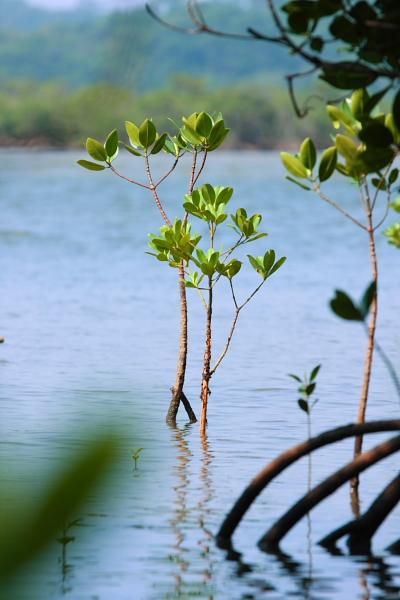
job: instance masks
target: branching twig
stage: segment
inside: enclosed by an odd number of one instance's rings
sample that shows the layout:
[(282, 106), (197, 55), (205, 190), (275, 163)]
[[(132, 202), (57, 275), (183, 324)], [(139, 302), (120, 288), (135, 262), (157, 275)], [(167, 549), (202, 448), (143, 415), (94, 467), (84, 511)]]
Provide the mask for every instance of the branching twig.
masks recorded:
[(338, 204), (330, 198), (323, 193), (318, 185), (314, 185), (314, 190), (320, 198), (332, 206), (355, 224), (367, 232), (367, 227), (357, 219), (354, 217)]
[(146, 189), (151, 189), (150, 186), (129, 178), (118, 172), (114, 166), (110, 164), (109, 167), (115, 175), (133, 184)]
[(167, 179), (172, 173), (175, 169), (178, 163), (180, 156), (180, 154), (175, 160), (171, 168), (155, 185), (155, 189), (157, 189), (161, 183)]

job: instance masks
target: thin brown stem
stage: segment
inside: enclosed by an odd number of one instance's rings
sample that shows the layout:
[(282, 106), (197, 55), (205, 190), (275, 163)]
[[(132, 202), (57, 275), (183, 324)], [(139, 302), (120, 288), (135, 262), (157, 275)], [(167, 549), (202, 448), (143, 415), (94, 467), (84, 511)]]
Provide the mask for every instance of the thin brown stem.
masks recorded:
[(153, 178), (151, 170), (149, 158), (147, 152), (145, 155), (145, 163), (146, 173), (148, 178), (149, 184), (148, 189), (150, 189), (158, 209), (163, 219), (168, 226), (172, 226), (172, 223), (169, 218), (165, 210), (161, 201), (155, 184)]
[[(363, 381), (359, 405), (357, 423), (364, 423), (367, 406), (371, 376), (374, 348), (378, 309), (378, 267), (376, 251), (375, 236), (372, 218), (372, 209), (368, 198), (368, 206), (367, 215), (369, 242), (371, 271), (372, 275), (372, 280), (375, 284), (375, 293), (371, 304), (367, 349), (365, 359)], [(362, 436), (358, 436), (355, 440), (354, 453), (355, 458), (362, 452)], [(352, 481), (353, 488), (358, 486), (358, 478)]]
[(211, 375), (210, 364), (211, 366), (212, 348), (212, 319), (213, 299), (212, 276), (208, 277), (209, 282), (208, 301), (207, 306), (206, 321), (205, 344), (205, 349), (203, 363), (203, 368), (201, 390), (201, 400), (202, 406), (200, 430), (201, 435), (204, 436), (206, 432), (208, 403), (210, 391), (209, 384)]
[(146, 189), (152, 189), (147, 185), (127, 177), (119, 172), (117, 170), (111, 163), (109, 167), (113, 173), (119, 177), (130, 183)]
[(160, 179), (155, 185), (155, 189), (157, 189), (161, 183), (167, 179), (172, 173), (175, 169), (178, 163), (180, 156), (178, 156), (175, 160), (172, 166), (168, 172), (163, 176)]
[(197, 182), (200, 176), (204, 169), (206, 162), (208, 154), (208, 151), (206, 150), (205, 149), (202, 162), (198, 172), (193, 181), (193, 185), (192, 189)]
[(318, 195), (321, 199), (333, 207), (359, 227), (366, 231), (368, 230), (366, 226), (353, 216), (337, 203), (330, 198), (321, 191), (319, 185), (315, 185), (314, 190)]
[(234, 291), (232, 281), (233, 280), (229, 279), (230, 284), (232, 296), (235, 307), (235, 313), (230, 330), (228, 334), (227, 340), (225, 345), (213, 368), (210, 371), (210, 378), (212, 377), (222, 362), (226, 355), (228, 351), (236, 328), (241, 310), (242, 310), (260, 289), (265, 282), (265, 278), (261, 283), (244, 302), (240, 305), (238, 305)]
[[(170, 424), (175, 424), (179, 407), (182, 397), (186, 371), (187, 356), (188, 348), (188, 326), (187, 303), (185, 279), (185, 271), (183, 261), (179, 268), (178, 280), (179, 282), (180, 307), (180, 325), (179, 352), (175, 384), (172, 389), (172, 396), (167, 414), (166, 421)], [(164, 208), (157, 191), (152, 174), (148, 155), (146, 152), (145, 160), (146, 171), (152, 194), (158, 208), (165, 222), (169, 226), (173, 226)], [(188, 400), (185, 396), (184, 406), (191, 422), (195, 422), (197, 420)]]

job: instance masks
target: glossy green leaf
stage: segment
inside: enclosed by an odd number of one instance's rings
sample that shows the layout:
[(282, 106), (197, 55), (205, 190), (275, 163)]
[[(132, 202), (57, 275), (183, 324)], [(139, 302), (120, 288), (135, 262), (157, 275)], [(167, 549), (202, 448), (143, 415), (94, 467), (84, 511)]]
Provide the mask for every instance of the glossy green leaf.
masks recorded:
[(139, 129), (139, 139), (144, 148), (148, 148), (154, 143), (156, 139), (157, 133), (156, 129), (153, 123), (150, 119), (145, 119), (141, 125)]
[(132, 147), (126, 144), (123, 144), (124, 148), (130, 153), (135, 156), (142, 156), (142, 155), (139, 151)]
[(300, 178), (307, 179), (309, 175), (307, 168), (303, 164), (300, 159), (286, 152), (281, 152), (280, 154), (282, 162), (291, 175), (295, 176)]
[(92, 158), (99, 161), (107, 161), (107, 154), (103, 144), (97, 140), (92, 138), (87, 138), (86, 147), (87, 151)]
[(128, 135), (130, 141), (132, 145), (138, 147), (142, 147), (142, 145), (139, 138), (139, 128), (133, 123), (129, 121), (126, 121), (125, 124), (126, 131)]
[(300, 159), (304, 166), (311, 171), (314, 167), (316, 162), (317, 155), (315, 146), (313, 142), (310, 138), (306, 138), (303, 142), (300, 148)]
[(323, 153), (321, 157), (319, 168), (319, 180), (322, 182), (328, 180), (332, 175), (335, 170), (337, 162), (337, 150), (335, 146), (326, 149)]
[(196, 119), (195, 128), (196, 133), (204, 137), (208, 137), (210, 134), (213, 127), (213, 122), (209, 114), (205, 112), (201, 112)]
[(299, 187), (307, 191), (312, 191), (312, 188), (295, 179), (290, 176), (286, 176), (285, 178), (289, 181), (295, 184)]
[(118, 132), (115, 128), (108, 136), (107, 138), (104, 146), (107, 154), (107, 156), (110, 160), (115, 158), (118, 152), (118, 143), (119, 141)]
[(154, 155), (158, 153), (164, 149), (165, 143), (167, 137), (167, 133), (164, 133), (156, 140), (151, 150), (151, 154)]
[(77, 163), (84, 168), (88, 170), (95, 171), (101, 171), (105, 169), (106, 169), (106, 167), (97, 163), (95, 163), (85, 160), (78, 160)]
[(358, 154), (358, 150), (357, 146), (353, 140), (349, 137), (341, 134), (337, 134), (335, 138), (336, 143), (336, 147), (339, 153), (348, 161), (353, 161), (357, 159)]

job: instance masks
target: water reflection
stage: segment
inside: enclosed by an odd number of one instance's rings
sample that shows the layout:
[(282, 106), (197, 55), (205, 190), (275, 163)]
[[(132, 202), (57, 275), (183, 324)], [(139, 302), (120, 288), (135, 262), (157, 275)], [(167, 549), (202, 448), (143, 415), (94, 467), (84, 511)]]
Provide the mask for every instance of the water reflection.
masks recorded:
[[(213, 600), (214, 552), (213, 535), (208, 526), (210, 510), (210, 504), (215, 494), (211, 474), (212, 454), (207, 436), (201, 438), (201, 456), (199, 472), (193, 472), (193, 454), (190, 448), (190, 436), (192, 425), (188, 424), (182, 428), (178, 426), (171, 428), (173, 441), (177, 450), (177, 461), (174, 471), (177, 482), (173, 489), (175, 493), (173, 516), (170, 522), (175, 538), (173, 546), (173, 553), (169, 556), (170, 560), (175, 566), (173, 570), (174, 588), (173, 598), (186, 598), (192, 596)], [(200, 497), (196, 505), (192, 507), (190, 502), (192, 489), (196, 489), (195, 497)], [(197, 531), (199, 538), (195, 546), (191, 541)]]
[(68, 562), (67, 551), (70, 544), (75, 540), (75, 536), (71, 535), (71, 530), (76, 527), (81, 525), (81, 519), (79, 518), (64, 525), (62, 529), (61, 536), (56, 540), (61, 546), (61, 555), (59, 558), (59, 563), (61, 567), (61, 593), (65, 594), (73, 590), (69, 583), (73, 570), (73, 565)]

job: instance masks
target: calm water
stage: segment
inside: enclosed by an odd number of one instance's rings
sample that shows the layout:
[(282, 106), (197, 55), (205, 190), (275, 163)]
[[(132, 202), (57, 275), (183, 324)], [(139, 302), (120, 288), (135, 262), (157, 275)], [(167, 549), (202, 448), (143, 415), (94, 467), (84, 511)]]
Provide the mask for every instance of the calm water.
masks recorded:
[[(2, 421), (1, 453), (7, 479), (18, 492), (36, 496), (45, 475), (60, 468), (62, 455), (85, 444), (81, 428), (95, 420), (102, 427), (112, 418), (123, 420), (124, 458), (114, 472), (107, 497), (97, 495), (85, 511), (64, 556), (56, 543), (39, 569), (26, 574), (22, 599), (123, 600), (191, 598), (240, 599), (308, 598), (330, 600), (340, 598), (400, 598), (400, 559), (386, 554), (383, 548), (400, 536), (400, 510), (394, 511), (374, 540), (374, 559), (331, 556), (315, 544), (322, 535), (351, 518), (347, 486), (319, 507), (284, 540), (285, 558), (270, 557), (257, 550), (256, 542), (277, 517), (307, 490), (307, 461), (288, 469), (264, 492), (246, 516), (234, 538), (235, 548), (243, 554), (240, 561), (229, 561), (212, 540), (226, 512), (251, 478), (279, 452), (306, 437), (306, 421), (296, 406), (297, 394), (287, 372), (304, 372), (321, 362), (317, 404), (313, 417), (313, 432), (355, 420), (363, 358), (364, 333), (357, 324), (338, 321), (326, 304), (337, 286), (358, 297), (369, 282), (368, 247), (364, 234), (317, 199), (286, 182), (277, 155), (265, 153), (230, 153), (217, 156), (209, 165), (204, 180), (236, 187), (231, 210), (241, 205), (264, 214), (264, 226), (271, 236), (259, 242), (260, 252), (267, 245), (288, 256), (288, 261), (243, 313), (229, 356), (214, 379), (209, 416), (208, 440), (201, 444), (197, 426), (186, 426), (184, 413), (175, 431), (164, 424), (177, 351), (176, 274), (145, 254), (147, 233), (158, 229), (159, 217), (147, 194), (105, 172), (91, 174), (74, 165), (78, 153), (2, 151), (0, 178), (1, 334), (7, 338), (0, 351)], [(379, 339), (396, 365), (400, 368), (398, 319), (400, 268), (399, 255), (379, 236), (382, 290)], [(191, 352), (186, 391), (198, 413), (203, 314), (198, 297), (190, 292)], [(399, 402), (384, 369), (376, 359), (368, 418), (399, 417)], [(365, 474), (361, 490), (364, 509), (397, 471), (399, 458), (390, 458)], [(317, 453), (312, 461), (314, 483), (350, 459), (352, 443), (346, 442)], [(172, 214), (187, 186), (187, 164), (162, 187), (164, 201)], [(216, 307), (216, 353), (222, 346), (233, 309), (224, 289)], [(337, 180), (331, 193), (357, 213), (356, 194)], [(142, 177), (138, 162), (124, 157), (119, 166), (127, 175)], [(256, 274), (241, 275), (237, 296), (244, 297), (256, 280)], [(144, 447), (137, 472), (133, 470), (132, 449)], [(154, 167), (161, 173), (167, 163), (158, 158)], [(366, 446), (374, 445), (382, 436), (369, 436)]]

